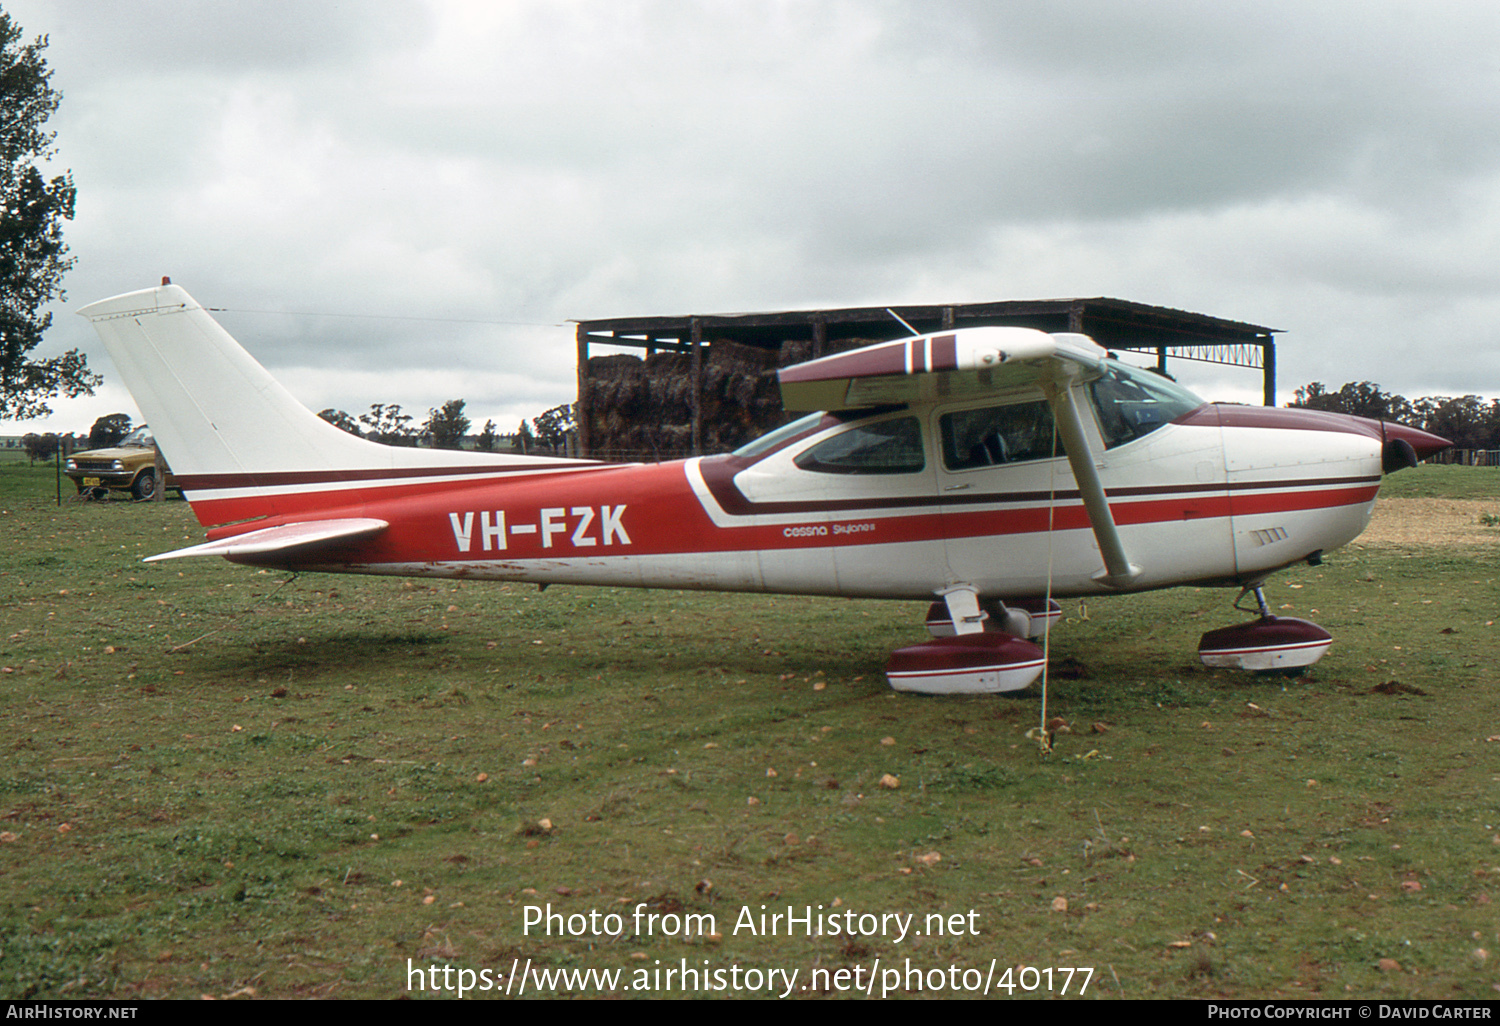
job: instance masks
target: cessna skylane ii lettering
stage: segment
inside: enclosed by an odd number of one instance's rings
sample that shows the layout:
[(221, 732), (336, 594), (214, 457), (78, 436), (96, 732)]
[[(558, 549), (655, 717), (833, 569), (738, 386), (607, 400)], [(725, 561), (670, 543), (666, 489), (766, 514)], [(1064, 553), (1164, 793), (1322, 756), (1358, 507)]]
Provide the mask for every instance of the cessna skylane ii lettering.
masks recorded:
[(218, 555), (241, 564), (295, 570), (572, 584), (808, 594), (926, 601), (929, 640), (892, 653), (886, 672), (893, 688), (939, 693), (1007, 691), (1029, 686), (1045, 664), (1039, 639), (1061, 612), (1055, 600), (1185, 585), (1237, 586), (1258, 600), (1256, 619), (1203, 635), (1199, 657), (1211, 666), (1294, 671), (1320, 659), (1332, 638), (1314, 623), (1271, 615), (1260, 587), (1270, 574), (1347, 544), (1366, 527), (1382, 478), (1449, 445), (1441, 438), (1401, 425), (1313, 411), (1209, 404), (1164, 376), (1125, 365), (1085, 336), (1011, 327), (979, 327), (911, 337), (802, 363), (779, 372), (785, 408), (811, 412), (730, 454), (647, 465), (387, 447), (346, 434), (303, 408), (181, 288), (167, 284), (95, 303), (80, 311), (97, 329), (207, 531), (207, 542), (149, 558)]

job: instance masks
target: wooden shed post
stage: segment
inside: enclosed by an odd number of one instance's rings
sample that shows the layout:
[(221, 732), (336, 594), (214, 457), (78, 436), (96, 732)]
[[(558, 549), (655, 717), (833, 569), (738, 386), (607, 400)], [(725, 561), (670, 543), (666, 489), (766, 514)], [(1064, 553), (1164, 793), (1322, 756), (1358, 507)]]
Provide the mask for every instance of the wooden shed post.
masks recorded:
[(690, 322), (691, 364), (691, 385), (690, 389), (691, 419), (691, 435), (692, 455), (697, 456), (702, 455), (702, 389), (703, 377), (702, 354), (702, 324), (699, 318), (693, 317)]
[(589, 345), (587, 331), (581, 322), (576, 328), (578, 397), (576, 404), (576, 427), (579, 456), (588, 457), (592, 450), (592, 442), (590, 426), (591, 414), (591, 403), (589, 397), (589, 384), (588, 363)]

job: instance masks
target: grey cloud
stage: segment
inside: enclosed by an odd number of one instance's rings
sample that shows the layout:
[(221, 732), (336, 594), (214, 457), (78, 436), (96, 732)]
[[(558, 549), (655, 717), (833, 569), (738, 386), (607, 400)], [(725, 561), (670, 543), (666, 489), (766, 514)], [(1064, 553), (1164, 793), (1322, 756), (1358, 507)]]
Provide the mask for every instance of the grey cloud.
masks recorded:
[(99, 78), (115, 79), (122, 75), (178, 75), (199, 70), (228, 75), (252, 71), (283, 72), (360, 59), (368, 52), (406, 46), (426, 29), (428, 21), (423, 5), (415, 0), (361, 0), (357, 3), (334, 3), (327, 0), (244, 0), (234, 3), (205, 3), (200, 0), (140, 0), (109, 4), (84, 0), (10, 1), (6, 6), (32, 34), (46, 33), (75, 80), (87, 84)]
[[(515, 2), (500, 4), (93, 5), (7, 2), (28, 31), (51, 31), (63, 103), (58, 143), (80, 186), (79, 216), (68, 236), (81, 261), (67, 284), (80, 303), (172, 275), (206, 302), (241, 308), (382, 313), (538, 323), (623, 314), (1109, 294), (1288, 328), (1286, 378), (1367, 357), (1396, 374), (1436, 379), (1445, 365), (1485, 368), (1437, 347), (1421, 369), (1390, 356), (1433, 323), (1471, 349), (1487, 345), (1500, 223), (1498, 9), (1454, 3), (959, 2), (804, 0), (795, 3)], [(518, 328), (522, 356), (502, 355), (509, 329), (396, 321), (252, 317), (243, 324), (271, 364), (331, 372), (343, 367), (483, 369), (504, 358), (571, 398), (571, 345)]]

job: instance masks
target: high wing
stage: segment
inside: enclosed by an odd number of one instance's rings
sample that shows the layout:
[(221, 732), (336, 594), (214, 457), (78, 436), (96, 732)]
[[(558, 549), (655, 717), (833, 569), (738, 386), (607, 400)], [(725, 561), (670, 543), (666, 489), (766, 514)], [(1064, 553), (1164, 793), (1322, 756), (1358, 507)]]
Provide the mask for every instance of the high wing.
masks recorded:
[(349, 518), (298, 522), (248, 532), (148, 557), (143, 562), (149, 562), (195, 556), (218, 555), (230, 558), (271, 555), (307, 557), (318, 550), (340, 543), (370, 537), (385, 531), (389, 526), (387, 521), (370, 518)]
[(992, 326), (924, 335), (887, 342), (798, 364), (778, 372), (783, 403), (787, 410), (840, 410), (975, 396), (1011, 386), (1037, 384), (1039, 378), (1064, 379), (1095, 369), (1109, 354), (1085, 335), (1049, 334), (1035, 329)]
[(1123, 587), (1141, 575), (1142, 569), (1128, 559), (1098, 474), (1097, 458), (1090, 448), (1072, 392), (1073, 383), (1094, 376), (1108, 352), (1084, 335), (1043, 332), (1035, 329), (995, 326), (915, 336), (802, 363), (778, 372), (783, 402), (788, 410), (839, 410), (962, 398), (1024, 384), (1039, 387), (1048, 400), (1106, 569), (1097, 579), (1113, 587)]

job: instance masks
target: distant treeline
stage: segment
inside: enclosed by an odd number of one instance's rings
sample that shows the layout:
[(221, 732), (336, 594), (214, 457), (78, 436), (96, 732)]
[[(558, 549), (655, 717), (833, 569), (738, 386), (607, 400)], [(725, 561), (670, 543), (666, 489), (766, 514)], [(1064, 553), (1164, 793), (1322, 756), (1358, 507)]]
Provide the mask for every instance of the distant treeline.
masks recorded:
[[(529, 422), (522, 420), (515, 435), (500, 434), (493, 420), (488, 420), (478, 434), (470, 434), (471, 420), (464, 414), (465, 400), (455, 399), (429, 411), (427, 420), (419, 424), (397, 404), (372, 404), (369, 412), (355, 418), (341, 410), (325, 409), (317, 416), (353, 435), (384, 444), (399, 446), (424, 446), (449, 449), (473, 448), (482, 451), (548, 452), (559, 453), (567, 450), (574, 427), (572, 407), (568, 403), (547, 410)], [(114, 447), (132, 430), (131, 417), (123, 412), (99, 417), (88, 434), (26, 434), (21, 445), (32, 461), (51, 459), (59, 451), (63, 454)]]
[(29, 433), (22, 437), (22, 446), (32, 462), (51, 459), (58, 451), (67, 456), (74, 452), (115, 446), (132, 430), (131, 418), (122, 412), (98, 417), (88, 434)]
[(514, 435), (500, 435), (493, 420), (488, 420), (477, 435), (469, 435), (471, 420), (464, 414), (465, 400), (454, 398), (439, 408), (430, 409), (428, 419), (417, 427), (413, 417), (404, 413), (399, 404), (372, 404), (369, 412), (355, 418), (340, 409), (324, 409), (317, 414), (320, 418), (351, 434), (384, 444), (398, 446), (424, 445), (445, 449), (475, 448), (481, 451), (498, 451), (505, 449), (526, 453), (540, 450), (558, 452), (565, 449), (574, 426), (571, 404), (563, 404), (546, 411), (529, 422), (522, 420)]
[[(477, 436), (470, 436), (463, 400), (454, 400), (430, 411), (428, 419), (419, 426), (395, 404), (372, 404), (370, 412), (355, 418), (340, 410), (324, 409), (319, 416), (352, 434), (392, 445), (426, 444), (442, 448), (473, 447), (490, 451), (509, 449), (521, 452), (565, 450), (575, 427), (573, 408), (567, 404), (560, 405), (527, 422), (523, 420), (514, 435), (501, 435), (490, 420)], [(1341, 413), (1410, 425), (1447, 439), (1459, 450), (1500, 450), (1500, 399), (1488, 401), (1474, 394), (1459, 397), (1431, 396), (1413, 400), (1385, 391), (1372, 382), (1347, 383), (1334, 392), (1318, 381), (1297, 388), (1290, 406)], [(131, 428), (130, 418), (122, 413), (99, 418), (88, 435), (26, 435), (22, 444), (33, 459), (49, 459), (59, 448), (66, 454), (86, 448), (103, 448), (116, 444)], [(735, 417), (710, 418), (716, 430), (740, 427), (750, 411), (744, 410)], [(596, 408), (618, 417), (620, 411), (609, 402), (599, 402)], [(651, 422), (659, 426), (669, 419), (656, 410)], [(747, 397), (736, 391), (735, 398), (744, 402)], [(597, 372), (596, 378), (607, 379), (609, 375)]]
[(1477, 395), (1458, 397), (1432, 396), (1414, 400), (1382, 391), (1378, 385), (1370, 382), (1348, 383), (1332, 393), (1320, 382), (1313, 382), (1295, 390), (1295, 399), (1289, 406), (1336, 412), (1406, 424), (1450, 440), (1457, 449), (1500, 450), (1500, 399), (1488, 401)]

